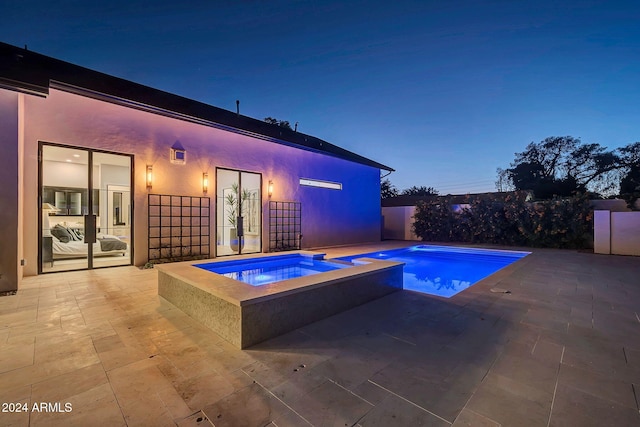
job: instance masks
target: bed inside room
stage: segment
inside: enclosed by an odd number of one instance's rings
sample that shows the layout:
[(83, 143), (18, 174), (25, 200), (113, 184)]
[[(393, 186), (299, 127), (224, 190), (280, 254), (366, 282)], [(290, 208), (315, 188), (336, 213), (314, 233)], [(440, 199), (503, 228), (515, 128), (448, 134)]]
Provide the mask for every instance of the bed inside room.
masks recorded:
[[(84, 234), (82, 229), (73, 227), (66, 226), (62, 224), (57, 224), (51, 228), (52, 242), (52, 252), (54, 260), (84, 257), (88, 256), (88, 245), (84, 241)], [(93, 256), (124, 256), (128, 251), (128, 244), (118, 236), (100, 233), (96, 234), (96, 242), (92, 244)]]

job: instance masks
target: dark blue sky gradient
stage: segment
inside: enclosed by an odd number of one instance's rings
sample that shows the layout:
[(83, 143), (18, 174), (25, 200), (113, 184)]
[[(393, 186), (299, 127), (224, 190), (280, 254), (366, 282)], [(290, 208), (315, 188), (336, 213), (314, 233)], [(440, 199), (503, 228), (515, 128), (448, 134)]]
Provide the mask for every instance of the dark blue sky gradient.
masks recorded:
[(114, 1), (89, 6), (86, 1), (24, 1), (0, 2), (0, 40), (93, 69), (235, 111), (235, 99), (241, 100), (241, 113), (260, 119), (269, 116), (299, 124), (299, 129), (397, 169), (389, 178), (400, 190), (414, 185), (435, 186), (442, 194), (493, 191), (497, 167), (507, 167), (516, 151), (522, 151), (528, 143), (556, 135), (570, 135), (613, 148), (640, 140), (640, 3), (628, 1), (340, 1), (183, 1), (158, 5), (154, 2)]

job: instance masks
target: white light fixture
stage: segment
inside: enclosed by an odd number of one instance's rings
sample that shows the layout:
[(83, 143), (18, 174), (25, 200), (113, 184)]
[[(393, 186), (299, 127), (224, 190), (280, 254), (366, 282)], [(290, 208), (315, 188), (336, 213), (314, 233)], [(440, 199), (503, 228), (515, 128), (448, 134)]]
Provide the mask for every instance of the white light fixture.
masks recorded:
[(269, 198), (272, 197), (274, 188), (274, 185), (272, 180), (269, 180), (268, 185), (268, 196)]
[(153, 170), (152, 165), (147, 165), (146, 168), (146, 186), (149, 190), (150, 189), (152, 188), (153, 176)]
[(299, 183), (301, 184), (299, 185), (314, 187), (331, 189), (338, 190), (342, 190), (342, 183), (320, 180), (305, 178), (300, 178)]
[(203, 173), (202, 181), (202, 185), (203, 193), (207, 193), (208, 191), (208, 173), (206, 172)]

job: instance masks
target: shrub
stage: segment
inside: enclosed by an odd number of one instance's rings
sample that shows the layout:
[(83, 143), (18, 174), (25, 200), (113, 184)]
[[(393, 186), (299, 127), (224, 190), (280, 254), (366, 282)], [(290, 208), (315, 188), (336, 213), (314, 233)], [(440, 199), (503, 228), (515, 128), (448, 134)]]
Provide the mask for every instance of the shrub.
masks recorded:
[(592, 230), (593, 213), (587, 195), (579, 195), (569, 198), (557, 198), (541, 202), (526, 202), (524, 194), (517, 193), (504, 199), (472, 197), (467, 200), (467, 207), (457, 212), (452, 209), (452, 198), (444, 197), (420, 202), (416, 210), (413, 227), (415, 234), (425, 241), (437, 241), (483, 243), (523, 246), (562, 248), (584, 248), (590, 245), (589, 237)]
[(452, 211), (450, 201), (447, 197), (438, 201), (439, 200), (419, 201), (414, 218), (416, 219), (413, 225), (414, 233), (424, 240), (449, 241), (457, 241), (461, 238), (456, 233), (458, 228), (457, 223), (458, 219)]

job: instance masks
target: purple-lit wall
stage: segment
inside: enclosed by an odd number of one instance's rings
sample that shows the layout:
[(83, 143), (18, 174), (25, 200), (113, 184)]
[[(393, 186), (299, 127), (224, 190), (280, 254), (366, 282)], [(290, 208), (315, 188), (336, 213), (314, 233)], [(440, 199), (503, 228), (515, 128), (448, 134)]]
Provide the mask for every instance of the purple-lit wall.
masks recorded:
[(19, 172), (20, 150), (19, 137), (19, 111), (18, 106), (20, 94), (0, 90), (0, 147), (2, 147), (2, 154), (0, 162), (0, 256), (0, 292), (16, 290), (21, 274), (20, 270), (21, 246), (18, 233), (20, 217)]
[[(147, 189), (145, 185), (146, 164), (153, 165), (154, 179), (152, 193), (194, 196), (202, 196), (202, 173), (208, 171), (211, 202), (211, 241), (212, 255), (215, 248), (215, 185), (216, 167), (238, 169), (262, 174), (263, 212), (263, 251), (268, 250), (267, 186), (270, 179), (274, 184), (273, 200), (302, 202), (302, 221), (303, 247), (307, 248), (375, 241), (380, 240), (379, 169), (321, 154), (273, 143), (207, 126), (163, 116), (52, 89), (47, 99), (25, 95), (24, 121), (25, 137), (24, 192), (24, 252), (28, 261), (25, 275), (37, 274), (38, 229), (37, 182), (38, 170), (37, 153), (39, 141), (105, 150), (134, 155), (135, 184), (133, 189), (135, 205), (134, 225), (135, 231), (134, 263), (139, 266), (147, 260)], [(301, 177), (342, 183), (342, 190), (336, 190), (299, 186)], [(171, 164), (169, 158), (170, 147), (178, 140), (187, 151), (187, 165)]]

